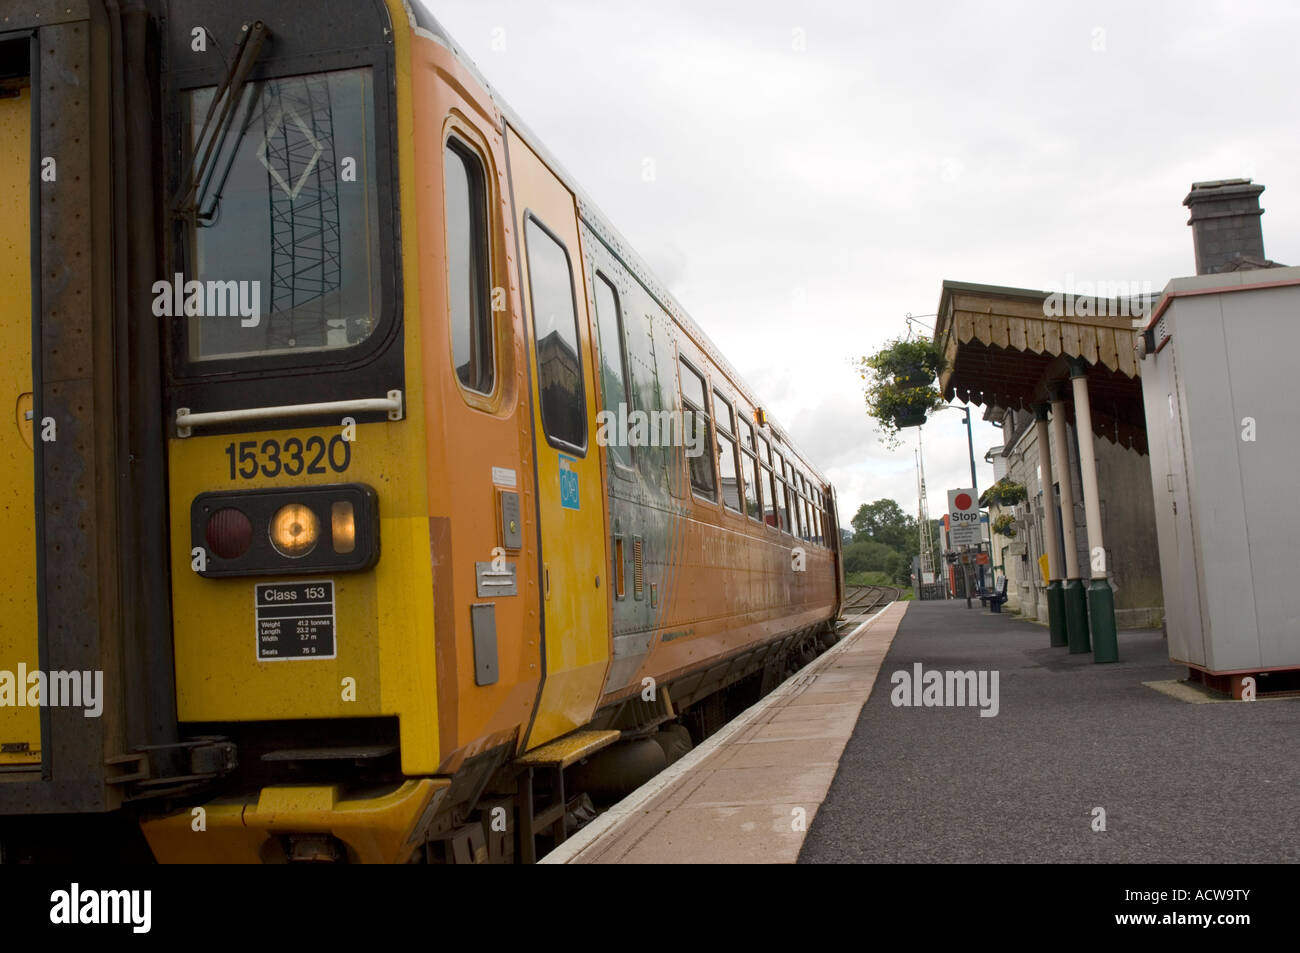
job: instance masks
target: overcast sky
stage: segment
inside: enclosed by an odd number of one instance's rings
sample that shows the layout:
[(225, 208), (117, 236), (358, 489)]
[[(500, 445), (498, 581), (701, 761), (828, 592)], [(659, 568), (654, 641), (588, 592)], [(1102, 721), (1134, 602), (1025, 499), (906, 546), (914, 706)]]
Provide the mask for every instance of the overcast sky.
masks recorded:
[[(1043, 289), (1084, 281), (1149, 281), (1154, 290), (1195, 269), (1184, 198), (1193, 181), (1248, 176), (1263, 185), (1265, 253), (1284, 264), (1300, 264), (1300, 130), (1292, 103), (1300, 82), (1300, 10), (1282, 3), (929, 4), (826, 2), (554, 2), (425, 0), (434, 14), (486, 77), (622, 232), (837, 488), (844, 526), (861, 503), (887, 496), (916, 512), (915, 429), (897, 452), (885, 451), (864, 408), (860, 381), (849, 362), (905, 331), (904, 315), (933, 315), (944, 279)], [(944, 490), (970, 484), (962, 414), (946, 410), (923, 427), (931, 513), (945, 510)], [(1002, 439), (977, 408), (974, 435), (980, 487), (993, 479), (983, 453)]]

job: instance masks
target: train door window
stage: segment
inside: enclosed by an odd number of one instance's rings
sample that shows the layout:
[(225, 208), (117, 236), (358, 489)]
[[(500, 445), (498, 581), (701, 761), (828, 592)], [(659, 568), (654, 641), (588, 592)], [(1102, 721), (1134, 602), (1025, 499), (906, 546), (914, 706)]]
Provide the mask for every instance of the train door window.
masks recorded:
[[(596, 275), (595, 292), (598, 331), (600, 339), (601, 375), (604, 398), (604, 408), (618, 420), (626, 419), (632, 410), (629, 393), (623, 322), (618, 293), (605, 275), (598, 271)], [(623, 437), (627, 436), (613, 428), (616, 433), (608, 434), (607, 449), (616, 464), (630, 469), (633, 465), (632, 448)]]
[(744, 488), (745, 511), (750, 518), (757, 520), (762, 520), (761, 501), (761, 494), (757, 477), (759, 471), (755, 451), (752, 426), (742, 416), (737, 420), (740, 433), (741, 460)]
[(543, 428), (549, 442), (583, 453), (587, 447), (585, 396), (572, 274), (568, 253), (563, 244), (530, 215), (524, 227), (535, 341), (535, 347)]
[(486, 188), (482, 161), (472, 149), (455, 139), (448, 139), (445, 150), (445, 183), (449, 312), (451, 328), (453, 364), (461, 384), (469, 390), (485, 394), (492, 393), (495, 377), (490, 282), (490, 270)]
[(712, 453), (712, 437), (707, 404), (707, 390), (703, 377), (683, 357), (679, 362), (680, 391), (683, 403), (682, 436), (686, 445), (686, 453), (691, 484), (695, 492), (716, 501), (716, 479)]
[(732, 405), (720, 392), (714, 389), (714, 408), (718, 439), (717, 444), (720, 480), (724, 505), (733, 511), (741, 512), (741, 501), (745, 492), (739, 465), (737, 444), (734, 428), (734, 418)]

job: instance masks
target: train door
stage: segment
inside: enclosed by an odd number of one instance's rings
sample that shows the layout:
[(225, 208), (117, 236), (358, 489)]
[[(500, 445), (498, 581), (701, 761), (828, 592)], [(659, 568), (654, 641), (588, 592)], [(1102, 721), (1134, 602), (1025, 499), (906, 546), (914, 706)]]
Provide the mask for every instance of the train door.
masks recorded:
[(40, 763), (40, 708), (18, 703), (17, 693), (27, 694), (27, 680), (21, 673), (38, 671), (37, 556), (34, 463), (30, 201), (30, 143), (31, 89), (0, 90), (0, 209), (4, 213), (0, 231), (0, 299), (0, 379), (3, 383), (3, 412), (12, 417), (0, 427), (0, 501), (6, 541), (6, 571), (0, 575), (0, 676), (12, 679), (7, 690), (15, 696), (6, 698), (6, 687), (0, 682), (0, 767)]
[(513, 199), (520, 247), (520, 271), (528, 333), (541, 554), (544, 682), (525, 747), (531, 748), (585, 724), (591, 718), (603, 686), (610, 658), (606, 506), (601, 453), (595, 439), (597, 400), (575, 199), (573, 195), (511, 128), (507, 137)]

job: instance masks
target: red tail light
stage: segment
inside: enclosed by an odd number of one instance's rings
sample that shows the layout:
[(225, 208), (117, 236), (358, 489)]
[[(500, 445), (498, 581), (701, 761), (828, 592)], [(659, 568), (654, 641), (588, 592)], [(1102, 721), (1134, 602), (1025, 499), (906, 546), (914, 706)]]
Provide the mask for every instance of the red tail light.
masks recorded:
[(227, 507), (216, 511), (209, 519), (206, 527), (205, 536), (208, 549), (222, 559), (237, 559), (247, 552), (252, 542), (253, 530), (252, 524), (248, 517), (240, 510)]

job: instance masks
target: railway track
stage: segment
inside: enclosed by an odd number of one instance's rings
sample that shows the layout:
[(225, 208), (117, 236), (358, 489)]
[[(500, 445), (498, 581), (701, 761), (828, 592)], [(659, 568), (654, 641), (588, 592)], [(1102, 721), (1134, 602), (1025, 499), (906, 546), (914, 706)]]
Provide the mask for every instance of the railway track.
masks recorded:
[(901, 588), (893, 586), (877, 586), (846, 586), (846, 596), (841, 612), (843, 616), (856, 615), (865, 615), (887, 603), (901, 598)]

